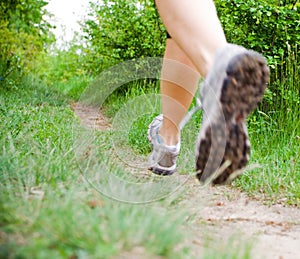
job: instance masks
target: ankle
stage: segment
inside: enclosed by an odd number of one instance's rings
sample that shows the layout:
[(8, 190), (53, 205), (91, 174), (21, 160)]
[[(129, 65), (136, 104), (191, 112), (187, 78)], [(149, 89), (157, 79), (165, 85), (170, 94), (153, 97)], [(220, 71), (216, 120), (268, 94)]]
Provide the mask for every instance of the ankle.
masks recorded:
[(166, 128), (163, 124), (160, 130), (159, 129), (159, 134), (165, 144), (169, 146), (174, 146), (178, 144), (180, 140), (180, 133), (178, 129), (178, 127), (174, 126), (175, 127), (170, 127)]

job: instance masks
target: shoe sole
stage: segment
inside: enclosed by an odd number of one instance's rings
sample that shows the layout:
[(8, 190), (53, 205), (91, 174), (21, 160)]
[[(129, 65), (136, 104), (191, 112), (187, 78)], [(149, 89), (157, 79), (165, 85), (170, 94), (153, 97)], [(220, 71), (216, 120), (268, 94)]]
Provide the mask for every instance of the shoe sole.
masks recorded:
[(169, 176), (174, 174), (175, 172), (175, 170), (173, 171), (160, 169), (156, 167), (150, 167), (149, 170), (153, 172), (151, 173), (157, 174), (155, 175), (165, 176)]
[[(254, 110), (262, 98), (268, 82), (269, 72), (265, 59), (257, 53), (248, 51), (242, 54), (236, 55), (229, 63), (226, 70), (227, 75), (223, 81), (220, 97), (220, 102), (223, 114), (223, 119), (217, 117), (206, 127), (204, 137), (199, 139), (198, 150), (198, 156), (196, 159), (196, 165), (197, 177), (201, 182), (205, 182), (227, 161), (232, 162), (218, 177), (211, 182), (214, 184), (222, 184), (227, 182), (233, 173), (245, 167), (250, 157), (250, 142), (248, 138), (247, 130), (245, 121), (249, 113)], [(223, 155), (221, 164), (217, 157)], [(225, 145), (225, 151), (221, 147)]]

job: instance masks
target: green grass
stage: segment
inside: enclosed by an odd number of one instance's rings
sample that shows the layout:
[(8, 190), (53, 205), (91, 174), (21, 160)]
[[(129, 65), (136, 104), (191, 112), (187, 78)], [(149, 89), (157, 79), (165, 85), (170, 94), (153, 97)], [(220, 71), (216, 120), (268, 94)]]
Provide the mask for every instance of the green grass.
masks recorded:
[[(68, 105), (72, 100), (62, 94), (30, 80), (17, 89), (9, 91), (0, 91), (0, 114), (1, 122), (0, 141), (1, 145), (0, 160), (0, 258), (109, 258), (127, 251), (131, 251), (138, 247), (142, 247), (146, 255), (153, 256), (158, 255), (170, 258), (183, 258), (187, 253), (187, 249), (183, 247), (175, 249), (185, 237), (182, 227), (184, 218), (181, 212), (174, 214), (168, 211), (168, 205), (161, 206), (159, 210), (154, 206), (148, 205), (134, 205), (115, 201), (100, 194), (96, 189), (91, 187), (82, 175), (74, 151), (73, 127), (79, 127), (79, 122)], [(98, 134), (99, 151), (103, 156), (98, 159), (103, 160), (110, 147), (106, 142), (110, 133)], [(123, 186), (113, 186), (119, 190), (125, 188), (124, 192), (129, 191)], [(116, 166), (112, 165), (111, 170), (117, 170)]]
[(253, 248), (253, 240), (247, 240), (246, 238), (244, 241), (242, 236), (237, 234), (233, 234), (232, 236), (228, 237), (224, 240), (217, 242), (214, 240), (209, 239), (206, 242), (203, 255), (201, 258), (206, 259), (239, 259), (241, 258), (246, 259), (250, 259), (254, 257), (251, 253), (251, 252)]
[[(257, 163), (262, 167), (246, 174), (240, 180), (236, 181), (236, 186), (254, 195), (262, 196), (268, 203), (282, 203), (300, 206), (300, 200), (300, 127), (300, 76), (299, 65), (293, 53), (290, 53), (289, 61), (285, 67), (285, 71), (279, 67), (275, 72), (273, 86), (276, 91), (273, 95), (273, 99), (268, 101), (265, 105), (266, 112), (255, 112), (249, 119), (249, 133), (252, 145), (252, 154), (251, 163)], [(282, 71), (280, 75), (276, 72), (278, 70)]]
[(67, 81), (60, 81), (55, 83), (52, 87), (54, 89), (58, 91), (69, 98), (74, 99), (72, 100), (77, 100), (81, 97), (80, 96), (89, 83), (93, 80), (92, 79), (91, 77), (80, 75), (82, 76), (78, 76), (72, 77)]
[[(176, 183), (169, 180), (150, 179), (138, 179), (124, 170), (124, 159), (130, 155), (127, 151), (131, 150), (136, 157), (147, 157), (150, 149), (146, 134), (149, 123), (160, 111), (160, 104), (157, 83), (134, 82), (125, 89), (113, 94), (104, 104), (104, 110), (118, 130), (92, 134), (82, 129), (69, 104), (80, 97), (87, 79), (55, 84), (50, 88), (32, 79), (25, 80), (21, 86), (0, 92), (0, 142), (1, 146), (0, 159), (0, 258), (109, 258), (141, 248), (145, 256), (153, 257), (158, 255), (167, 258), (191, 258), (189, 246), (184, 244), (191, 237), (185, 226), (186, 213), (177, 207), (177, 202), (159, 198), (169, 196)], [(293, 67), (288, 67), (290, 76), (278, 77), (277, 82), (279, 91), (267, 96), (267, 108), (264, 112), (256, 111), (248, 118), (249, 132), (252, 145), (252, 155), (250, 164), (260, 164), (260, 168), (248, 171), (232, 184), (236, 187), (268, 203), (280, 202), (284, 204), (299, 206), (300, 202), (299, 184), (300, 180), (300, 132), (299, 71)], [(201, 120), (201, 111), (195, 115), (182, 132), (182, 150), (179, 160), (179, 172), (183, 174), (194, 172), (194, 147)], [(247, 242), (237, 243), (238, 248), (236, 252), (225, 249), (212, 248), (209, 244), (202, 254), (204, 258), (249, 258), (251, 248)], [(119, 201), (146, 201), (145, 199), (159, 200), (154, 203), (134, 204)], [(116, 144), (124, 149), (121, 157), (115, 152)], [(92, 147), (91, 155), (86, 152)], [(99, 177), (99, 167), (103, 177)], [(93, 188), (87, 180), (95, 184)], [(236, 243), (234, 239), (230, 243)]]

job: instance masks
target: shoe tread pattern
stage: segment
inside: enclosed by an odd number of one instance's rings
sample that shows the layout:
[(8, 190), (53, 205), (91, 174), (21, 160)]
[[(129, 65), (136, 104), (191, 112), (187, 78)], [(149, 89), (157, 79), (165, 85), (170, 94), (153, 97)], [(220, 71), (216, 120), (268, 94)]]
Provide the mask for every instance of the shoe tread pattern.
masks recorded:
[[(226, 70), (227, 75), (223, 82), (220, 100), (226, 124), (225, 132), (220, 131), (225, 127), (219, 124), (223, 121), (217, 119), (212, 122), (205, 132), (205, 138), (200, 139), (198, 156), (196, 159), (196, 164), (197, 178), (201, 181), (205, 181), (221, 166), (215, 163), (216, 158), (222, 152), (224, 152), (221, 165), (228, 159), (232, 164), (225, 169), (223, 173), (213, 180), (213, 184), (220, 184), (225, 183), (231, 174), (245, 167), (250, 157), (250, 144), (245, 126), (245, 121), (249, 113), (255, 109), (262, 98), (268, 82), (269, 74), (268, 68), (265, 59), (255, 52), (249, 52), (235, 56), (229, 63)], [(225, 151), (220, 148), (219, 143), (224, 143), (224, 137), (226, 142)], [(214, 141), (211, 140), (214, 136)]]

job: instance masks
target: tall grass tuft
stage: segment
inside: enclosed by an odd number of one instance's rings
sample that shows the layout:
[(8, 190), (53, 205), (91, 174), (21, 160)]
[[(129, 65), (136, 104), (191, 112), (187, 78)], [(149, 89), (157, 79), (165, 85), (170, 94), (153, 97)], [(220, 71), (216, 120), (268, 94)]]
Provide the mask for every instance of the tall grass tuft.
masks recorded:
[(259, 163), (262, 168), (245, 174), (237, 184), (240, 188), (251, 192), (256, 195), (264, 195), (266, 200), (272, 202), (281, 202), (300, 205), (300, 193), (299, 189), (300, 177), (300, 82), (300, 75), (297, 47), (295, 51), (289, 51), (285, 60), (282, 64), (276, 66), (274, 73), (271, 77), (270, 87), (273, 91), (268, 93), (264, 103), (259, 110), (253, 113), (249, 120), (249, 133), (252, 145), (252, 163)]

